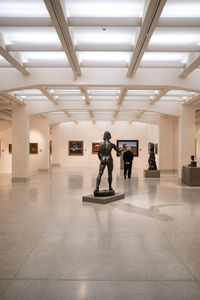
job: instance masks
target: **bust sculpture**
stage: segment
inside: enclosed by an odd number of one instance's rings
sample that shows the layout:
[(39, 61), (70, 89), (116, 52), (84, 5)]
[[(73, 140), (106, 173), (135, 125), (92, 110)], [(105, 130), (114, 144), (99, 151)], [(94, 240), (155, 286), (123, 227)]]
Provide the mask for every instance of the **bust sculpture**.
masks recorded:
[(154, 144), (152, 143), (150, 143), (149, 152), (149, 158), (148, 160), (149, 166), (148, 170), (157, 170), (157, 167), (155, 157), (154, 148)]
[(192, 167), (197, 167), (197, 163), (198, 162), (194, 161), (195, 157), (194, 155), (191, 155), (191, 163), (187, 166)]
[[(106, 131), (104, 134), (103, 138), (103, 142), (100, 144), (98, 153), (99, 161), (100, 159), (99, 173), (96, 180), (96, 187), (94, 191), (94, 195), (97, 196), (103, 196), (114, 195), (115, 192), (114, 191), (112, 187), (112, 179), (113, 163), (113, 159), (111, 153), (113, 148), (118, 154), (120, 154), (120, 150), (118, 149), (116, 145), (110, 142), (111, 136), (110, 132)], [(104, 170), (107, 165), (108, 171), (108, 175), (109, 191), (99, 191), (99, 187)]]

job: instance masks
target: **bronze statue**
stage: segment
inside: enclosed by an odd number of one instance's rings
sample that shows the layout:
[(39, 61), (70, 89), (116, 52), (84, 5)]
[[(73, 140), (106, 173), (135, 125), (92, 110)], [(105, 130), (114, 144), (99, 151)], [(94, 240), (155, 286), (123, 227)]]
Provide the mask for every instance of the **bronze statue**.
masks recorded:
[(149, 154), (149, 158), (148, 160), (149, 166), (148, 170), (157, 170), (157, 167), (155, 157), (154, 148), (154, 144), (152, 143), (150, 143)]
[(108, 175), (109, 191), (113, 193), (111, 194), (114, 194), (114, 190), (112, 188), (112, 178), (113, 164), (113, 160), (111, 154), (112, 149), (113, 149), (119, 154), (120, 154), (120, 150), (118, 149), (116, 145), (110, 142), (111, 136), (110, 132), (106, 131), (104, 134), (103, 139), (104, 141), (100, 144), (99, 148), (98, 155), (100, 162), (99, 173), (96, 182), (96, 187), (94, 191), (94, 196), (98, 195), (100, 182), (101, 182), (101, 178), (103, 174), (105, 168), (107, 165), (108, 171)]
[(192, 167), (197, 167), (197, 163), (198, 162), (194, 161), (195, 156), (193, 155), (191, 155), (191, 163), (187, 166)]

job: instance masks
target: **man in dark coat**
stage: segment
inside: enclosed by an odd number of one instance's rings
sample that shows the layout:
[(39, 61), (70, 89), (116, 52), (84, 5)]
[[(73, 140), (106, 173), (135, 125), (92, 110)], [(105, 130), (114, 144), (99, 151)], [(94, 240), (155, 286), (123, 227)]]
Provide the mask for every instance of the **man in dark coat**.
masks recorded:
[(123, 155), (124, 167), (124, 177), (126, 180), (126, 176), (128, 170), (128, 178), (131, 178), (132, 164), (132, 163), (134, 156), (132, 152), (131, 151), (131, 147), (127, 147), (127, 151), (126, 152), (125, 151)]

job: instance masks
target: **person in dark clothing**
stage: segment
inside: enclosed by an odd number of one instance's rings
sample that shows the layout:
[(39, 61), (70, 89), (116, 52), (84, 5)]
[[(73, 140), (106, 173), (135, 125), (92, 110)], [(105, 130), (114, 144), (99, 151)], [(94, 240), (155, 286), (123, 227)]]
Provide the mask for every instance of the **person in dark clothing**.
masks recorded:
[(124, 167), (124, 177), (126, 180), (126, 175), (128, 170), (128, 178), (132, 177), (131, 176), (132, 167), (132, 163), (134, 156), (132, 152), (131, 151), (131, 147), (127, 147), (127, 151), (126, 152), (125, 151), (123, 155)]

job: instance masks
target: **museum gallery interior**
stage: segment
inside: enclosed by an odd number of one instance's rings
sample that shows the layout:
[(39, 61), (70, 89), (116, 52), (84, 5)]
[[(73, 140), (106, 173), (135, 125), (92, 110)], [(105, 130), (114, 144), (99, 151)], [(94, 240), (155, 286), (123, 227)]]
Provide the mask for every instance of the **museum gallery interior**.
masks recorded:
[[(200, 0), (0, 0), (0, 300), (77, 300), (200, 300), (200, 43)], [(124, 154), (129, 149), (133, 153), (132, 174), (124, 175)]]

